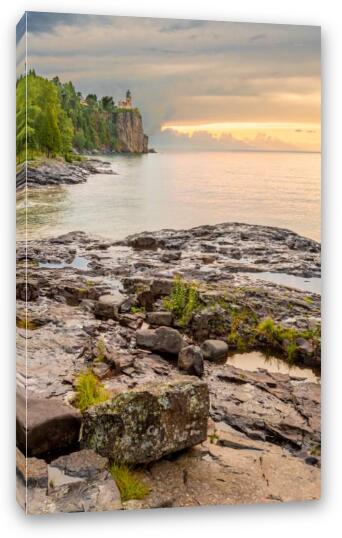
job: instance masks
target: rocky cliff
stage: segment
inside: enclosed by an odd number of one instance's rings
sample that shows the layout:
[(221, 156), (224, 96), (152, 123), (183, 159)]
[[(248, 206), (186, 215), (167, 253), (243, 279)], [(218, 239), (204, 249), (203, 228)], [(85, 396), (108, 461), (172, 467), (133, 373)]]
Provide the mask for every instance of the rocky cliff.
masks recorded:
[(148, 136), (144, 134), (141, 113), (136, 109), (131, 109), (129, 110), (121, 110), (116, 113), (115, 118), (118, 142), (117, 149), (119, 152), (144, 153), (148, 153)]

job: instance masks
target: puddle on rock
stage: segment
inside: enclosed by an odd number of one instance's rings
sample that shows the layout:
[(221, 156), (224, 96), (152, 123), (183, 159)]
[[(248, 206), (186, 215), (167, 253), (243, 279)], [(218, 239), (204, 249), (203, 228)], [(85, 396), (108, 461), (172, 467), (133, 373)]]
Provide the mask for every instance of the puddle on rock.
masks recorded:
[(259, 279), (277, 284), (294, 288), (304, 291), (313, 292), (311, 293), (321, 294), (321, 278), (316, 277), (308, 278), (300, 277), (284, 273), (268, 272), (246, 272), (244, 274), (255, 280)]
[(320, 378), (317, 372), (310, 368), (290, 364), (284, 360), (274, 356), (268, 356), (258, 351), (248, 352), (249, 353), (236, 354), (229, 356), (226, 363), (237, 368), (249, 371), (255, 371), (260, 368), (268, 371), (271, 373), (278, 373), (287, 374), (293, 377), (303, 378), (307, 381), (318, 383), (320, 382)]
[(85, 258), (80, 256), (75, 256), (75, 257), (71, 263), (61, 262), (39, 262), (39, 267), (42, 268), (52, 269), (56, 269), (69, 268), (67, 267), (83, 270), (87, 270), (90, 262)]

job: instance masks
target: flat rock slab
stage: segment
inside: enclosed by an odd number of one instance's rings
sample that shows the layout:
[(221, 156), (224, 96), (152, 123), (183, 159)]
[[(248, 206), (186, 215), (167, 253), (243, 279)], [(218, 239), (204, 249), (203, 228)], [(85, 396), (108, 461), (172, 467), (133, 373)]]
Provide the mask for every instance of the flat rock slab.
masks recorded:
[(109, 401), (91, 408), (84, 414), (81, 443), (85, 447), (93, 449), (100, 454), (118, 462), (123, 462), (129, 464), (138, 464), (151, 462), (171, 453), (196, 445), (206, 439), (209, 408), (208, 386), (196, 378), (189, 377), (185, 380), (180, 379), (170, 382), (141, 385), (136, 389), (119, 394)]
[(37, 455), (64, 448), (75, 444), (78, 440), (81, 421), (81, 417), (80, 412), (70, 406), (65, 405), (56, 399), (40, 399), (28, 398), (26, 407), (24, 395), (17, 391), (16, 426), (17, 443), (21, 450), (27, 451), (28, 456)]
[(128, 501), (123, 505), (125, 509), (158, 508), (167, 507), (274, 503), (315, 500), (320, 498), (320, 470), (291, 455), (285, 450), (272, 444), (251, 440), (232, 430), (220, 429), (220, 424), (210, 426), (208, 440), (200, 445), (180, 454), (171, 461), (164, 459), (149, 465), (148, 470), (140, 470), (140, 477), (150, 488), (151, 493), (143, 500)]

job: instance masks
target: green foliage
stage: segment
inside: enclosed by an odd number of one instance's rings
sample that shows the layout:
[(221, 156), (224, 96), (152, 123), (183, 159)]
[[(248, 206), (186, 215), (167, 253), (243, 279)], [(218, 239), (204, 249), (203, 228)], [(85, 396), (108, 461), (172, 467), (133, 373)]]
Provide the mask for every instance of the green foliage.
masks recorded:
[(254, 345), (255, 342), (254, 329), (257, 323), (257, 317), (251, 310), (246, 307), (239, 310), (231, 309), (231, 326), (227, 341), (229, 345), (235, 347), (240, 352), (246, 351), (246, 349)]
[(164, 307), (175, 315), (178, 323), (181, 327), (185, 327), (189, 322), (194, 312), (199, 309), (200, 305), (198, 290), (196, 284), (184, 281), (181, 277), (177, 276), (174, 281), (170, 296), (164, 299)]
[(72, 151), (73, 125), (62, 108), (59, 96), (58, 90), (53, 82), (35, 75), (32, 70), (26, 77), (22, 77), (17, 81), (16, 94), (17, 103), (16, 114), (16, 146), (18, 163), (26, 159), (26, 149), (28, 158), (42, 154), (52, 157), (56, 155), (62, 155)]
[(109, 397), (109, 393), (107, 392), (91, 370), (87, 370), (79, 375), (76, 382), (76, 391), (75, 406), (79, 408), (83, 412), (89, 407), (96, 404), (106, 401)]
[(80, 151), (96, 149), (109, 150), (116, 149), (118, 144), (115, 119), (118, 111), (112, 97), (105, 96), (100, 101), (95, 94), (90, 94), (83, 100), (81, 93), (77, 92), (71, 82), (61, 83), (57, 76), (50, 80), (36, 75), (34, 71), (30, 71), (27, 76), (22, 76), (17, 80), (16, 93), (16, 147), (18, 163), (43, 155), (50, 157), (58, 155), (64, 156), (69, 163), (76, 158), (72, 153), (73, 147)]
[(208, 435), (208, 437), (210, 444), (217, 444), (217, 443), (219, 439), (219, 434), (218, 436), (217, 431), (215, 427), (213, 433)]
[(258, 323), (257, 332), (265, 338), (271, 347), (285, 346), (288, 360), (293, 361), (296, 355), (298, 347), (295, 340), (300, 337), (306, 338), (312, 336), (308, 331), (304, 332), (300, 332), (294, 328), (288, 328), (274, 322), (270, 317)]
[(132, 305), (130, 310), (132, 314), (145, 313), (145, 307), (141, 307)]
[(113, 464), (110, 469), (111, 474), (115, 481), (120, 492), (122, 502), (128, 501), (132, 499), (143, 499), (149, 494), (150, 490), (127, 466), (117, 464)]

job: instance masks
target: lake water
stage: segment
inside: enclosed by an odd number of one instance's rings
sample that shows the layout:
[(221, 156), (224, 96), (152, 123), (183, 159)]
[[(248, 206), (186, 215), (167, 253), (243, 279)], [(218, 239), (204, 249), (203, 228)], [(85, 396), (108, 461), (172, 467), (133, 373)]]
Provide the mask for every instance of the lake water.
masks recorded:
[[(288, 153), (218, 152), (195, 152), (189, 153), (163, 152), (138, 156), (105, 156), (104, 160), (110, 160), (117, 175), (91, 175), (84, 184), (48, 188), (30, 193), (28, 201), (28, 238), (48, 237), (74, 230), (81, 230), (114, 239), (120, 239), (130, 234), (147, 230), (151, 231), (166, 228), (187, 228), (204, 224), (214, 224), (229, 221), (268, 225), (288, 228), (304, 236), (320, 240), (320, 154)], [(17, 223), (18, 237), (24, 238), (25, 226), (25, 209), (22, 195), (17, 202)]]

